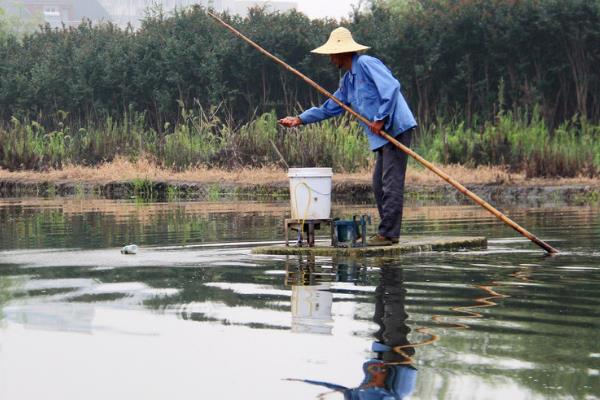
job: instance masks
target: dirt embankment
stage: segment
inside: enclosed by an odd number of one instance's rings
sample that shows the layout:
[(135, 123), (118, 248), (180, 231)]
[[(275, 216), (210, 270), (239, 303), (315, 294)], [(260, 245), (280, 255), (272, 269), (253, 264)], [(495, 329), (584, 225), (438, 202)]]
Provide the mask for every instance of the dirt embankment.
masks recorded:
[[(275, 167), (229, 171), (205, 168), (198, 168), (177, 172), (162, 168), (144, 160), (133, 163), (123, 160), (118, 160), (96, 167), (68, 166), (62, 169), (42, 172), (28, 171), (8, 171), (0, 169), (0, 197), (32, 196), (69, 196), (89, 193), (108, 198), (152, 197), (160, 200), (171, 198), (214, 199), (224, 195), (244, 197), (288, 197), (288, 183), (286, 171)], [(582, 203), (598, 202), (600, 198), (600, 181), (596, 179), (581, 178), (563, 179), (527, 179), (521, 174), (508, 173), (503, 168), (493, 167), (466, 168), (462, 166), (450, 165), (442, 168), (445, 172), (486, 199), (505, 202), (524, 201), (564, 201)], [(464, 202), (464, 196), (431, 172), (415, 168), (409, 168), (406, 184), (406, 193), (409, 198), (443, 200), (447, 202)], [(370, 202), (372, 195), (370, 170), (347, 174), (335, 174), (333, 182), (335, 198)]]

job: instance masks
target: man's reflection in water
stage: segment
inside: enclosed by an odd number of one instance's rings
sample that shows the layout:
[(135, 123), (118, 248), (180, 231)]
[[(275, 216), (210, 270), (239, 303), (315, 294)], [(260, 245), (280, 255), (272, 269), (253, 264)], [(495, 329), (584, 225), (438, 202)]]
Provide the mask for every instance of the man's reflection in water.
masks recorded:
[[(412, 365), (415, 351), (407, 339), (410, 328), (404, 323), (408, 317), (404, 307), (406, 291), (403, 286), (403, 270), (398, 267), (385, 266), (380, 269), (380, 278), (375, 293), (375, 306), (374, 321), (380, 327), (374, 335), (375, 339), (371, 347), (375, 357), (364, 362), (362, 367), (364, 374), (364, 379), (358, 387), (351, 388), (331, 383), (313, 380), (300, 380), (306, 383), (322, 386), (338, 392), (343, 393), (345, 399), (376, 400), (374, 399), (400, 400), (411, 394), (415, 388), (417, 371)], [(340, 274), (336, 273), (338, 269), (335, 260), (332, 269), (336, 280), (340, 281)], [(311, 271), (321, 271), (317, 268)], [(293, 286), (294, 282), (288, 281)]]

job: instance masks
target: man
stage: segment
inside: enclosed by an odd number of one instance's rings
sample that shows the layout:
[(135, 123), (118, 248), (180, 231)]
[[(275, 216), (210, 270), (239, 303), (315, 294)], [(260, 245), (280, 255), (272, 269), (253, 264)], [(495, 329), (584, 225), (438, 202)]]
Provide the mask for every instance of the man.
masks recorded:
[[(407, 160), (407, 155), (378, 134), (384, 130), (406, 146), (410, 145), (412, 133), (417, 124), (413, 115), (400, 91), (400, 84), (382, 62), (376, 58), (357, 53), (370, 48), (355, 42), (348, 29), (341, 27), (332, 31), (328, 40), (325, 44), (313, 50), (313, 53), (329, 55), (331, 62), (339, 68), (347, 70), (341, 81), (340, 86), (333, 96), (372, 122), (368, 125), (363, 124), (369, 141), (370, 149), (376, 153), (376, 161), (373, 177), (373, 188), (380, 218), (378, 233), (367, 240), (369, 246), (388, 246), (399, 242), (402, 218), (404, 185)], [(317, 122), (343, 113), (344, 109), (329, 98), (322, 106), (309, 109), (297, 117), (285, 117), (277, 122), (286, 127), (294, 127)]]

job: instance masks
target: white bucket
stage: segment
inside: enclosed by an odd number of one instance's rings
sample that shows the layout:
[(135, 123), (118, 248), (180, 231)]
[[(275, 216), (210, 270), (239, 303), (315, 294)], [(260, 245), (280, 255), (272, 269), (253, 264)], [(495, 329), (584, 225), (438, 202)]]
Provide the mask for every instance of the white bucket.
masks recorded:
[(330, 219), (331, 204), (332, 168), (291, 168), (288, 172), (290, 185), (291, 219), (307, 220), (312, 219)]

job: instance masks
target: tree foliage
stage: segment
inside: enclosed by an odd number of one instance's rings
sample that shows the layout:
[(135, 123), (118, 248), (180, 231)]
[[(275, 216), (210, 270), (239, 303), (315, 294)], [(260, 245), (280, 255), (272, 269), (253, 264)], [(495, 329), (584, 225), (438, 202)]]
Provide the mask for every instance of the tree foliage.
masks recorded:
[[(373, 46), (371, 53), (383, 59), (401, 81), (405, 94), (423, 126), (439, 117), (465, 120), (469, 127), (494, 118), (501, 109), (531, 109), (538, 105), (544, 118), (552, 127), (576, 115), (598, 122), (600, 112), (600, 3), (596, 0), (406, 0), (391, 2), (373, 2), (368, 10), (356, 11), (350, 20), (341, 21), (352, 30), (357, 40)], [(83, 121), (111, 116), (117, 118), (130, 111), (146, 113), (149, 124), (161, 131), (166, 123), (180, 118), (180, 104), (190, 107), (197, 102), (206, 108), (218, 107), (235, 121), (243, 121), (265, 111), (289, 112), (322, 101), (310, 87), (214, 23), (199, 6), (167, 16), (159, 12), (148, 16), (139, 31), (123, 30), (111, 24), (93, 25), (84, 22), (77, 28), (52, 29), (47, 26), (18, 40), (8, 34), (0, 41), (0, 115), (5, 121), (14, 116), (40, 119), (49, 124), (58, 110), (67, 112), (71, 121)], [(326, 19), (311, 20), (299, 12), (274, 13), (254, 8), (246, 18), (225, 16), (233, 25), (270, 51), (333, 91), (339, 77), (325, 57), (312, 55), (309, 51), (323, 42), (338, 22)]]

